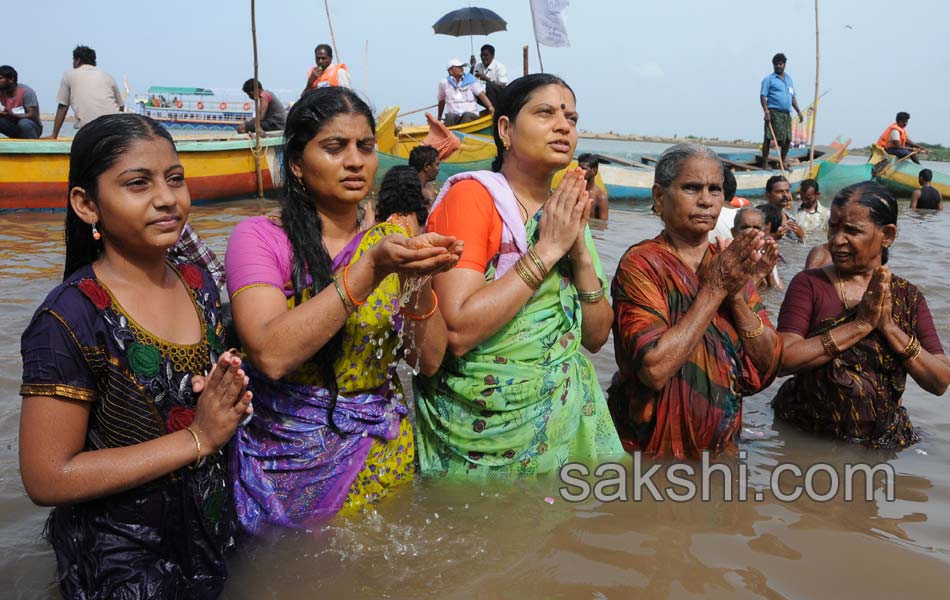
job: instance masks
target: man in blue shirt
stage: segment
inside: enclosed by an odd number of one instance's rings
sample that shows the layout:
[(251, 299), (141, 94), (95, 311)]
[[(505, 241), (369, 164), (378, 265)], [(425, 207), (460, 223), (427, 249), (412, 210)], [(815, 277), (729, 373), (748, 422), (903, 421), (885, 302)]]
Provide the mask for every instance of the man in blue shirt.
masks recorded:
[(782, 53), (778, 53), (772, 58), (773, 73), (764, 78), (761, 85), (760, 100), (764, 113), (765, 127), (761, 163), (764, 168), (768, 168), (767, 160), (771, 141), (773, 137), (773, 129), (776, 143), (780, 149), (782, 164), (784, 164), (788, 151), (791, 139), (791, 121), (790, 110), (794, 108), (801, 123), (804, 119), (799, 108), (792, 78), (785, 72), (786, 56)]

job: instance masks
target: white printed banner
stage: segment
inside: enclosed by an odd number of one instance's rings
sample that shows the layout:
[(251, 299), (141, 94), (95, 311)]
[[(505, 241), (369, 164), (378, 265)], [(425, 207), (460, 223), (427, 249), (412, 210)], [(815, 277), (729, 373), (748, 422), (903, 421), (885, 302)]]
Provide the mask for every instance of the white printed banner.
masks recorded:
[(554, 47), (570, 47), (570, 42), (568, 36), (566, 23), (567, 19), (566, 11), (569, 5), (569, 0), (529, 0), (531, 7), (536, 40), (543, 45)]

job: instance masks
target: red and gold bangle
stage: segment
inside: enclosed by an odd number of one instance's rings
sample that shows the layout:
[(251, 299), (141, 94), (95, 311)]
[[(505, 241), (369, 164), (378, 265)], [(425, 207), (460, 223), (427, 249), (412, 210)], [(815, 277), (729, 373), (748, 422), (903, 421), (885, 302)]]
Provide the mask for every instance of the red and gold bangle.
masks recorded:
[(417, 315), (407, 311), (403, 311), (403, 314), (409, 319), (413, 321), (422, 321), (428, 319), (434, 315), (438, 307), (438, 297), (435, 291), (432, 289), (432, 294), (434, 302), (433, 306), (430, 311), (423, 315)]
[(356, 300), (352, 294), (350, 289), (348, 285), (348, 271), (351, 265), (348, 264), (343, 271), (343, 283), (346, 295), (349, 300), (355, 307), (359, 307), (365, 305), (367, 302), (368, 298), (360, 302)]

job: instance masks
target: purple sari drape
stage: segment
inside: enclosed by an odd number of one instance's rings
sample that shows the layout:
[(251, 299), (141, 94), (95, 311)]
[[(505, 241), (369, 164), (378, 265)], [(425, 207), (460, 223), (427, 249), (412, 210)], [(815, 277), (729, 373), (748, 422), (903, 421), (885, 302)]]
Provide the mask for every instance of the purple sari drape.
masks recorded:
[[(240, 524), (250, 533), (261, 533), (267, 526), (302, 527), (315, 519), (331, 516), (339, 511), (355, 478), (363, 468), (374, 438), (392, 440), (398, 436), (401, 420), (408, 412), (406, 406), (386, 396), (383, 389), (362, 393), (349, 397), (338, 396), (333, 419), (343, 435), (333, 432), (329, 426), (330, 392), (321, 386), (271, 380), (245, 363), (254, 396), (254, 419), (237, 433), (233, 445), (232, 468), (235, 505)], [(333, 260), (334, 271), (349, 263), (364, 237), (360, 233)]]

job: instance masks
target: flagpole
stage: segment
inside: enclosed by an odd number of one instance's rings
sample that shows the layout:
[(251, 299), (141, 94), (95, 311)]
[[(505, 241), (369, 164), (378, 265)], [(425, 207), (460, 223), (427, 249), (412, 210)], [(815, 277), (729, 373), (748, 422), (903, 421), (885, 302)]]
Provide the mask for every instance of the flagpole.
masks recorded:
[(815, 145), (815, 130), (819, 98), (819, 78), (820, 56), (819, 33), (819, 0), (815, 0), (815, 34), (816, 56), (815, 89), (815, 100), (813, 106), (813, 112), (811, 121), (810, 134), (809, 169), (809, 176), (813, 176), (812, 172), (814, 159)]
[(533, 29), (536, 42), (536, 46), (538, 54), (538, 58), (540, 67), (540, 72), (543, 73), (544, 72), (543, 61), (541, 52), (540, 43), (537, 37), (536, 19), (533, 2), (529, 1), (529, 5), (531, 12)]
[(342, 60), (338, 52), (332, 25), (328, 3), (328, 0), (324, 0), (325, 10), (328, 22), (329, 31), (330, 31), (331, 40), (333, 47), (333, 51), (336, 63), (341, 63)]
[(261, 119), (260, 108), (261, 102), (258, 75), (259, 68), (258, 63), (258, 54), (256, 32), (256, 13), (255, 0), (251, 0), (251, 27), (253, 50), (253, 68), (254, 84), (253, 89), (254, 95), (255, 117), (255, 139), (254, 148), (252, 154), (254, 158), (257, 186), (257, 196), (259, 203), (259, 210), (263, 214), (263, 184), (261, 160), (262, 152), (262, 147), (260, 117)]

